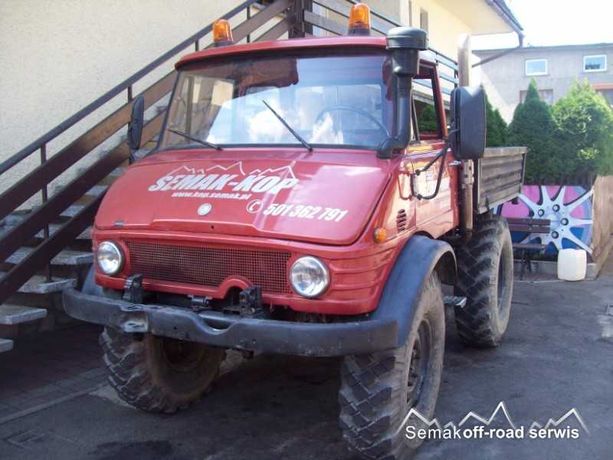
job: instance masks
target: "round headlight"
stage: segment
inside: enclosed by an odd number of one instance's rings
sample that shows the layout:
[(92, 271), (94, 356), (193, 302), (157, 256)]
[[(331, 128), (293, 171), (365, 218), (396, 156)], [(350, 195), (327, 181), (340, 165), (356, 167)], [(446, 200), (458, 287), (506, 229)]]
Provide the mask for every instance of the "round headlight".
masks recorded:
[(106, 275), (116, 275), (121, 269), (123, 265), (123, 255), (121, 250), (117, 244), (110, 241), (103, 241), (98, 246), (96, 256), (97, 263), (100, 271)]
[(315, 297), (323, 293), (328, 287), (330, 279), (328, 269), (321, 260), (311, 256), (305, 256), (296, 260), (292, 266), (290, 272), (290, 279), (293, 289), (300, 295), (309, 298)]

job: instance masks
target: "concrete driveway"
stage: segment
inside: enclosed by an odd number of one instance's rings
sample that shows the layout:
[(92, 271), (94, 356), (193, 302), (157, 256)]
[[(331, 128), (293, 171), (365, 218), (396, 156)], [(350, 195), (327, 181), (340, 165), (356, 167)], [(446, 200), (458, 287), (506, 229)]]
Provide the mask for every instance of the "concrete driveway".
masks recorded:
[[(204, 459), (348, 459), (337, 425), (338, 360), (316, 360), (263, 356), (234, 367), (219, 379), (213, 392), (189, 410), (173, 416), (148, 415), (122, 404), (102, 381), (95, 342), (98, 329), (86, 325), (69, 332), (55, 332), (35, 340), (17, 342), (17, 350), (0, 356), (0, 459), (82, 458), (97, 459), (139, 458)], [(613, 459), (613, 306), (613, 277), (610, 273), (595, 281), (568, 283), (553, 281), (516, 283), (512, 318), (505, 343), (497, 350), (467, 350), (458, 342), (452, 323), (448, 324), (446, 366), (436, 415), (441, 423), (458, 422), (471, 410), (487, 419), (502, 400), (514, 425), (528, 427), (535, 421), (544, 424), (549, 418), (558, 419), (574, 407), (590, 433), (585, 432), (573, 414), (559, 425), (577, 429), (581, 437), (571, 440), (493, 439), (428, 441), (417, 454), (418, 459), (458, 458), (465, 459)], [(491, 426), (509, 427), (500, 411)]]

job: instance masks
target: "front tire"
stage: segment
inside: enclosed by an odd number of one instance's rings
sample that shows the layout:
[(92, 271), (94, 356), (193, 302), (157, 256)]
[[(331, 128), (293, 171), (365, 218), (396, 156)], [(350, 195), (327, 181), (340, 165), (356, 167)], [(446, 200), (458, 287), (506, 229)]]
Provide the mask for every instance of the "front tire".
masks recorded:
[(435, 409), (442, 373), (445, 337), (444, 307), (440, 282), (436, 273), (432, 273), (425, 285), (405, 344), (397, 348), (376, 353), (346, 356), (343, 362), (341, 372), (341, 386), (339, 395), (340, 409), (340, 423), (344, 439), (351, 450), (368, 459), (399, 459), (408, 457), (423, 441), (417, 439), (409, 440), (405, 435), (406, 425), (410, 424), (422, 429), (420, 421), (414, 417), (404, 421), (412, 407), (424, 417), (431, 419)]
[(491, 216), (479, 220), (472, 237), (468, 243), (459, 248), (457, 252), (458, 268), (458, 281), (455, 289), (456, 295), (467, 297), (466, 307), (455, 309), (456, 324), (460, 339), (467, 345), (478, 347), (494, 347), (499, 344), (507, 328), (509, 320), (513, 287), (513, 252), (511, 236), (506, 219), (500, 216)]
[(224, 350), (192, 342), (188, 342), (146, 334), (139, 339), (131, 334), (126, 334), (114, 328), (106, 327), (99, 338), (104, 352), (104, 359), (109, 375), (108, 380), (120, 397), (131, 405), (148, 412), (173, 413), (188, 406), (199, 399), (210, 386), (217, 375), (225, 354)]

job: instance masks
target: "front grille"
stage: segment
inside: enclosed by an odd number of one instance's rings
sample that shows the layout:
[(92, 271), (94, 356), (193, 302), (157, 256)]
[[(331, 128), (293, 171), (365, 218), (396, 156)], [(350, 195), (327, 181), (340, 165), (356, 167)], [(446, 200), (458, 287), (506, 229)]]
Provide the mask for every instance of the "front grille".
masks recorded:
[(131, 272), (142, 274), (145, 279), (192, 284), (207, 287), (218, 287), (227, 277), (244, 277), (251, 283), (262, 287), (263, 292), (280, 293), (288, 293), (290, 290), (287, 279), (287, 266), (290, 256), (289, 252), (277, 251), (220, 248), (206, 247), (189, 247), (155, 243), (135, 242), (126, 242), (130, 252)]

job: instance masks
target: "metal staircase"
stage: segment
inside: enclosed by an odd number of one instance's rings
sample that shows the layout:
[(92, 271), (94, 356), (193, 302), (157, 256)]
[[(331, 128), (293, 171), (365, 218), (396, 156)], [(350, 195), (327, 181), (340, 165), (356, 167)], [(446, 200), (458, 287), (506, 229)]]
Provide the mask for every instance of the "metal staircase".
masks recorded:
[[(122, 174), (130, 154), (125, 135), (135, 97), (134, 88), (147, 76), (166, 68), (169, 73), (140, 92), (144, 99), (146, 121), (143, 130), (144, 154), (154, 148), (175, 76), (171, 66), (182, 54), (199, 49), (211, 42), (212, 23), (173, 48), (0, 164), (0, 180), (6, 180), (7, 172), (12, 171), (11, 184), (0, 196), (0, 352), (11, 350), (14, 338), (20, 333), (44, 329), (66, 320), (61, 303), (61, 290), (81, 285), (92, 261), (90, 231), (94, 216), (108, 186)], [(346, 20), (354, 0), (309, 1), (305, 0), (276, 0), (263, 7), (255, 0), (247, 0), (222, 16), (239, 24), (233, 28), (235, 42), (274, 40), (287, 34), (290, 38), (310, 36), (314, 34), (345, 34)], [(101, 121), (95, 122), (89, 130), (70, 141), (53, 154), (49, 154), (58, 138), (78, 123), (100, 119), (100, 113), (108, 113), (122, 94), (126, 102)], [(397, 23), (373, 10), (373, 34), (383, 35)], [(32, 161), (37, 155), (39, 159), (36, 167), (21, 168), (25, 172), (15, 181), (15, 166)], [(457, 69), (453, 60), (437, 53), (437, 59), (453, 69)], [(40, 195), (40, 204), (27, 210), (27, 202)], [(54, 185), (59, 177), (64, 178), (67, 172), (71, 172), (60, 187)]]
[[(135, 97), (134, 87), (153, 72), (167, 68), (169, 73), (139, 93), (144, 97), (146, 118), (143, 134), (144, 149), (138, 153), (145, 154), (155, 146), (174, 78), (172, 64), (181, 55), (207, 44), (212, 28), (210, 24), (167, 52), (35, 141), (0, 164), (0, 179), (13, 172), (12, 183), (0, 196), (0, 352), (12, 349), (13, 339), (22, 333), (47, 329), (67, 320), (61, 307), (61, 290), (81, 285), (92, 261), (90, 230), (94, 215), (107, 188), (125, 169), (130, 151), (124, 137)], [(254, 40), (276, 39), (290, 30), (291, 18), (296, 16), (292, 9), (298, 6), (288, 0), (278, 0), (265, 7), (255, 6), (256, 0), (242, 2), (223, 17), (241, 22), (234, 29), (234, 39), (251, 41), (255, 32), (261, 33)], [(122, 106), (52, 155), (48, 153), (57, 138), (78, 123), (92, 119), (108, 109), (124, 93), (126, 101)], [(35, 158), (38, 153), (39, 164), (14, 181), (15, 166)], [(70, 179), (61, 187), (53, 187), (54, 180), (66, 173)], [(40, 204), (24, 211), (24, 204), (40, 195)], [(81, 159), (87, 164), (76, 171), (71, 171)]]

